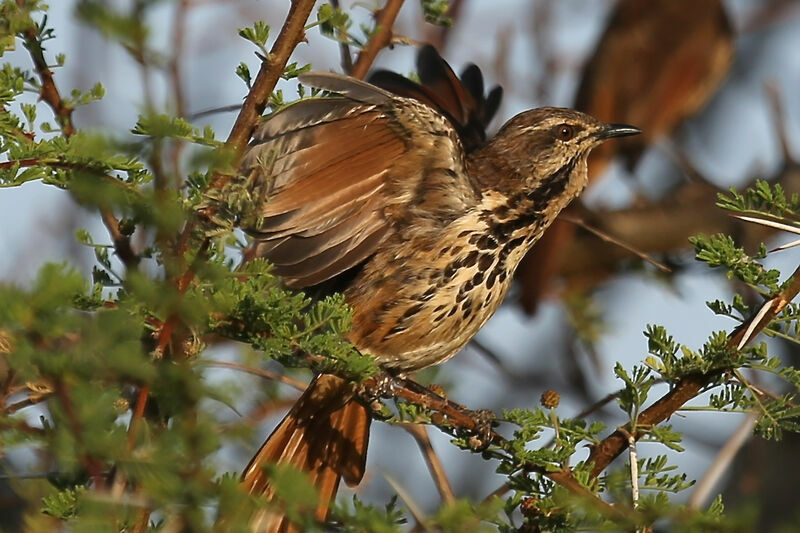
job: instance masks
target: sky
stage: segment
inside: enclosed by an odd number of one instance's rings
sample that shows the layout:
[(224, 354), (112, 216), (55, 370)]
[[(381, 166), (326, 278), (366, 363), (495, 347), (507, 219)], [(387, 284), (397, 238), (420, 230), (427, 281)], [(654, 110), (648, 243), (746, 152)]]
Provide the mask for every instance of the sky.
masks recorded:
[[(737, 40), (737, 59), (727, 82), (702, 112), (678, 132), (675, 141), (709, 180), (722, 187), (745, 184), (755, 175), (770, 177), (782, 164), (773, 113), (763, 93), (766, 82), (776, 85), (781, 96), (791, 151), (800, 159), (800, 53), (800, 13), (796, 10), (767, 27), (742, 33)], [(494, 127), (521, 110), (541, 105), (569, 106), (578, 82), (578, 74), (600, 33), (611, 2), (576, 0), (557, 1), (550, 20), (539, 27), (533, 3), (523, 0), (476, 0), (469, 2), (443, 54), (454, 67), (476, 62), (493, 82), (504, 82), (506, 97)], [(699, 348), (710, 331), (733, 327), (729, 320), (714, 316), (705, 306), (705, 301), (730, 298), (731, 286), (718, 274), (698, 265), (677, 276), (672, 287), (640, 272), (618, 277), (597, 291), (595, 300), (605, 316), (609, 329), (597, 346), (602, 362), (599, 369), (591, 369), (593, 394), (598, 398), (620, 387), (611, 371), (615, 360), (629, 367), (647, 356), (643, 331), (647, 324), (663, 324), (680, 342)], [(93, 254), (75, 243), (70, 232), (86, 226), (100, 243), (108, 238), (100, 221), (78, 210), (63, 191), (35, 183), (0, 191), (0, 220), (6, 231), (0, 232), (0, 281), (27, 284), (43, 262), (70, 259), (89, 273)], [(51, 1), (51, 20), (59, 37), (48, 44), (48, 54), (67, 52), (67, 66), (55, 74), (60, 86), (87, 89), (99, 80), (106, 86), (107, 98), (75, 114), (77, 125), (126, 136), (143, 105), (143, 93), (136, 83), (138, 69), (120, 48), (106, 43), (98, 34), (73, 20), (74, 0)], [(191, 14), (184, 71), (189, 113), (239, 103), (246, 89), (232, 71), (239, 61), (247, 61), (254, 73), (258, 64), (251, 46), (236, 36), (236, 29), (260, 17), (276, 29), (282, 22), (284, 7), (273, 2), (249, 1), (199, 7)], [(575, 341), (563, 328), (566, 318), (560, 303), (547, 303), (535, 317), (528, 317), (511, 305), (504, 306), (477, 337), (497, 353), (511, 374), (553, 375), (552, 388), (565, 387), (564, 366), (558, 358)], [(510, 399), (502, 373), (478, 351), (471, 348), (444, 365), (437, 379), (452, 384), (449, 397), (472, 407), (510, 408), (537, 405), (543, 383), (519, 384)], [(423, 462), (415, 459), (412, 441), (401, 429), (375, 423), (369, 474), (373, 497), (379, 501), (392, 491), (387, 478), (418, 489), (419, 503), (439, 501)], [(638, 170), (636, 185), (618, 169), (586, 194), (593, 205), (620, 205), (630, 201), (638, 190), (664, 190), (664, 180), (681, 179), (662, 149), (649, 153)], [(736, 416), (705, 416), (692, 413), (684, 418), (674, 417), (674, 425), (703, 442), (679, 457), (669, 454), (687, 471), (701, 474), (741, 419)], [(475, 487), (460, 487), (470, 495), (487, 494), (496, 484), (489, 464), (447, 446), (447, 438), (433, 430), (433, 440), (455, 485), (467, 476), (483, 478)], [(321, 70), (337, 70), (339, 49), (312, 29), (293, 59)], [(407, 73), (413, 70), (414, 48), (398, 46), (379, 55), (378, 65)], [(422, 40), (416, 2), (410, 2), (396, 24), (396, 33)], [(171, 7), (166, 4), (153, 19), (157, 49), (167, 48)], [(743, 29), (757, 1), (739, 0), (727, 2), (735, 26)], [(230, 113), (205, 117), (195, 125), (210, 123), (223, 138), (235, 115)], [(769, 264), (790, 271), (800, 258), (797, 248), (769, 258)], [(241, 449), (220, 455), (221, 464), (232, 471), (242, 466)], [(585, 399), (566, 396), (559, 411), (566, 416), (585, 407)], [(157, 101), (164, 102), (166, 92), (163, 79), (157, 77), (154, 92)], [(496, 70), (498, 50), (506, 50), (506, 76)], [(222, 372), (209, 376), (214, 380), (250, 380)], [(24, 49), (9, 56), (24, 65)], [(553, 71), (546, 68), (548, 58), (560, 65)], [(396, 445), (412, 452), (401, 455), (394, 453)], [(531, 28), (537, 28), (537, 38), (531, 37)]]

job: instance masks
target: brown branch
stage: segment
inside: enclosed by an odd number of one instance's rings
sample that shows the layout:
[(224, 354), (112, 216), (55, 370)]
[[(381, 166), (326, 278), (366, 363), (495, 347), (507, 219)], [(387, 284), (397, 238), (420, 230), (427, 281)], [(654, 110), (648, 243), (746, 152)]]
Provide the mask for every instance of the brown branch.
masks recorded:
[(656, 260), (646, 253), (640, 250), (634, 246), (611, 235), (587, 223), (580, 217), (570, 215), (569, 213), (562, 213), (558, 219), (568, 222), (581, 228), (593, 234), (605, 242), (616, 245), (633, 254), (643, 260), (648, 262), (665, 273), (672, 273), (671, 269)]
[(139, 256), (135, 253), (132, 247), (129, 235), (125, 235), (121, 230), (119, 221), (109, 209), (105, 208), (100, 208), (101, 217), (112, 238), (114, 248), (118, 256), (128, 270), (135, 270), (138, 266), (140, 260)]
[(195, 362), (197, 364), (207, 366), (232, 369), (247, 373), (286, 384), (298, 390), (302, 391), (307, 388), (307, 383), (290, 377), (265, 370), (236, 363), (201, 359)]
[(262, 65), (257, 76), (227, 139), (227, 144), (240, 156), (251, 136), (257, 122), (264, 111), (270, 95), (280, 77), (283, 73), (289, 58), (297, 44), (304, 39), (304, 26), (314, 6), (314, 0), (293, 0), (285, 22), (271, 50), (267, 60)]
[[(352, 57), (349, 44), (345, 40), (340, 40), (339, 44), (342, 70), (347, 74), (351, 74), (353, 67)], [(339, 10), (340, 8), (340, 4), (339, 0), (332, 0), (331, 4), (333, 8)], [(342, 35), (340, 33), (337, 38), (342, 39)]]
[(417, 443), (425, 459), (432, 477), (443, 501), (448, 504), (453, 504), (456, 500), (455, 495), (440, 459), (433, 447), (425, 426), (421, 424), (409, 424), (402, 427), (411, 434)]
[(68, 137), (75, 133), (72, 117), (73, 108), (66, 105), (61, 96), (54, 81), (53, 74), (45, 60), (42, 45), (33, 21), (30, 22), (34, 25), (23, 32), (23, 44), (29, 52), (33, 62), (35, 70), (41, 82), (40, 93), (40, 98), (50, 106), (54, 113), (58, 122), (61, 126), (63, 136)]
[[(651, 427), (666, 420), (686, 403), (695, 397), (706, 387), (719, 377), (720, 371), (707, 374), (691, 374), (679, 379), (669, 392), (640, 414), (637, 420), (637, 430), (628, 425), (615, 431), (593, 448), (587, 461), (594, 463), (592, 475), (596, 477), (617, 457), (628, 447), (627, 433), (632, 434), (637, 440)], [(795, 270), (786, 286), (770, 300), (775, 303), (763, 314), (757, 322), (753, 323), (757, 315), (741, 324), (730, 334), (727, 346), (735, 351), (741, 342), (747, 343), (766, 327), (800, 291), (800, 265)]]
[[(496, 445), (502, 448), (505, 438), (491, 429), (490, 422), (483, 413), (469, 410), (460, 405), (445, 398), (433, 391), (411, 380), (396, 378), (392, 381), (394, 385), (389, 396), (393, 398), (399, 398), (437, 413), (442, 416), (432, 416), (432, 423), (440, 427), (450, 427), (460, 430), (472, 431), (478, 436), (476, 442), (478, 446)], [(519, 467), (530, 472), (535, 472), (551, 479), (594, 507), (605, 516), (617, 520), (636, 521), (640, 518), (636, 512), (610, 505), (581, 485), (574, 477), (571, 470), (567, 469), (551, 472), (533, 464), (522, 463)], [(370, 403), (374, 397), (369, 391), (376, 388), (382, 379), (372, 378), (364, 382), (365, 394), (364, 403)]]
[(356, 78), (363, 79), (372, 65), (380, 50), (387, 46), (391, 43), (392, 35), (392, 28), (399, 11), (403, 4), (403, 0), (387, 0), (386, 6), (375, 14), (376, 30), (366, 45), (360, 52), (350, 75)]
[(29, 397), (9, 405), (3, 410), (3, 414), (9, 415), (13, 414), (20, 410), (40, 403), (50, 398), (51, 393), (47, 393), (36, 396), (29, 396)]
[(44, 429), (31, 426), (23, 420), (8, 418), (0, 420), (0, 429), (5, 430), (14, 430), (33, 435), (42, 436), (46, 433)]

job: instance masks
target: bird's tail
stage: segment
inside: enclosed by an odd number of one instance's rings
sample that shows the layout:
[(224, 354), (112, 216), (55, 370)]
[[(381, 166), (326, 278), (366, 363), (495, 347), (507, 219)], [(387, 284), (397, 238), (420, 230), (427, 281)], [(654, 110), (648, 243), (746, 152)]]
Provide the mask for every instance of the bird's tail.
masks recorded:
[[(317, 520), (324, 521), (327, 515), (330, 502), (334, 499), (341, 477), (351, 486), (359, 483), (364, 473), (369, 431), (370, 416), (366, 408), (353, 399), (353, 386), (344, 379), (328, 374), (322, 374), (313, 381), (253, 458), (243, 473), (242, 483), (251, 494), (261, 494), (272, 500), (273, 494), (264, 467), (271, 464), (290, 465), (306, 473), (319, 493), (319, 499), (315, 514)], [(255, 532), (290, 533), (297, 531), (288, 518), (277, 510), (258, 512), (251, 522), (251, 530)]]

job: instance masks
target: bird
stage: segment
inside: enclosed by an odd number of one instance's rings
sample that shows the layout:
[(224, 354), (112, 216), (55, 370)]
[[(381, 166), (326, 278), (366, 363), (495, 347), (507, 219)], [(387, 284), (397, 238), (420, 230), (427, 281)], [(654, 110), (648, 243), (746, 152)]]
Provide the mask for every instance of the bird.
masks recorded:
[[(417, 58), (421, 84), (383, 70), (373, 74), (367, 82), (334, 73), (305, 73), (299, 81), (337, 96), (303, 99), (270, 116), (258, 127), (242, 162), (241, 173), (263, 186), (264, 201), (258, 224), (244, 229), (255, 239), (248, 256), (266, 258), (286, 285), (318, 296), (341, 291), (353, 311), (352, 326), (346, 337), (361, 353), (371, 355), (385, 372), (402, 375), (444, 362), (460, 351), (494, 313), (506, 294), (519, 261), (554, 219), (587, 184), (587, 154), (606, 140), (640, 133), (634, 126), (606, 123), (571, 109), (545, 107), (522, 112), (508, 121), (488, 140), (485, 128), (499, 106), (500, 90), (494, 88), (485, 98), (482, 73), (472, 65), (459, 78), (432, 46), (423, 46)], [(356, 399), (356, 385), (340, 377), (325, 373), (317, 375), (244, 470), (241, 483), (248, 492), (273, 497), (265, 464), (290, 464), (306, 473), (320, 495), (315, 518), (324, 522), (342, 477), (350, 486), (359, 483), (364, 474), (370, 421), (369, 410)], [(250, 523), (253, 531), (289, 532), (298, 530), (278, 509), (257, 513)]]
[[(602, 120), (617, 120), (634, 123), (645, 131), (642, 135), (603, 145), (589, 157), (589, 180), (597, 180), (616, 157), (632, 172), (648, 147), (673, 131), (688, 118), (699, 112), (716, 92), (730, 70), (734, 54), (734, 32), (722, 0), (620, 0), (613, 9), (605, 29), (583, 71), (573, 107)], [(552, 228), (524, 260), (517, 274), (521, 286), (520, 301), (526, 311), (533, 314), (542, 297), (553, 285), (575, 230), (573, 225), (563, 221), (556, 221)]]

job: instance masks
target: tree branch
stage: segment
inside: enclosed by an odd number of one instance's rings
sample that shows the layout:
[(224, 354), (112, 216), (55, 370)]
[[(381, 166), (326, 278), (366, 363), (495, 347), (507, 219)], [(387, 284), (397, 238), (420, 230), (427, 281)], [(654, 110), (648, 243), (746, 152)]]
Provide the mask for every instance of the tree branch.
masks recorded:
[(267, 61), (263, 62), (257, 76), (227, 139), (227, 144), (234, 149), (238, 159), (250, 138), (258, 120), (264, 112), (270, 95), (280, 77), (283, 73), (289, 58), (298, 43), (304, 39), (304, 30), (305, 24), (315, 4), (314, 0), (293, 0), (285, 22), (277, 38), (270, 51)]
[(123, 233), (120, 228), (120, 222), (109, 209), (100, 208), (102, 220), (112, 238), (115, 251), (118, 256), (128, 270), (135, 270), (138, 266), (140, 258), (133, 250), (129, 236)]
[(376, 13), (375, 17), (377, 30), (370, 39), (367, 44), (360, 52), (350, 75), (356, 78), (363, 79), (376, 58), (379, 51), (390, 44), (392, 36), (392, 28), (399, 11), (403, 4), (403, 0), (387, 0), (385, 7)]
[(35, 23), (31, 19), (32, 26), (23, 33), (23, 44), (29, 52), (33, 62), (35, 70), (41, 82), (40, 97), (50, 106), (62, 128), (62, 133), (65, 137), (69, 137), (76, 132), (72, 120), (73, 107), (66, 106), (54, 81), (53, 74), (44, 57), (42, 44), (37, 32)]
[(456, 501), (455, 495), (440, 459), (433, 447), (426, 427), (421, 424), (409, 424), (402, 426), (416, 441), (428, 465), (429, 470), (442, 499), (446, 503), (451, 504)]
[[(640, 414), (637, 421), (637, 428), (634, 432), (629, 425), (615, 431), (593, 448), (587, 461), (594, 463), (592, 475), (596, 477), (617, 457), (628, 447), (628, 432), (637, 440), (651, 427), (666, 420), (686, 403), (695, 397), (707, 386), (720, 376), (720, 371), (707, 374), (691, 374), (679, 379), (669, 392)], [(785, 288), (764, 304), (771, 304), (765, 313), (757, 314), (738, 326), (729, 336), (727, 346), (733, 350), (740, 349), (740, 346), (749, 342), (773, 320), (800, 291), (800, 266), (797, 266)]]

